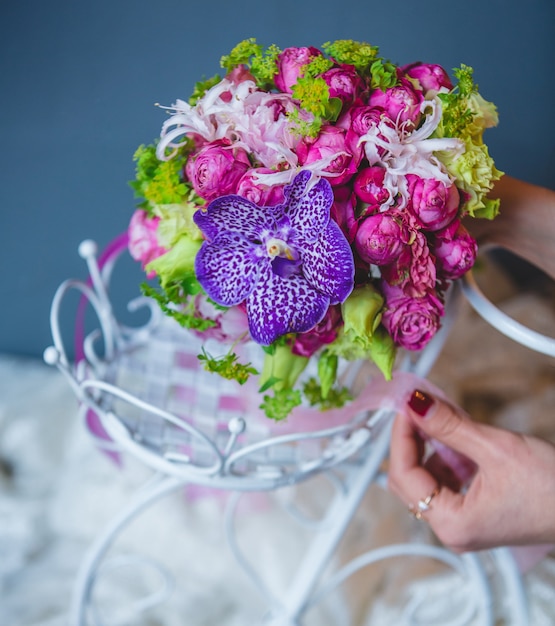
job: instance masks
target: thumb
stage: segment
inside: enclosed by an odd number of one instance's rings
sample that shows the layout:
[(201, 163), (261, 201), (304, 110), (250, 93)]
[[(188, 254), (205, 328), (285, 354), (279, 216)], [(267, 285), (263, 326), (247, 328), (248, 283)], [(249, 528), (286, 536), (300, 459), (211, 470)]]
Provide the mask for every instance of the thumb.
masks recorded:
[(480, 463), (480, 459), (487, 446), (483, 431), (484, 426), (471, 420), (463, 410), (453, 406), (447, 402), (420, 389), (415, 389), (407, 402), (410, 417), (424, 436), (428, 439), (442, 460), (454, 469), (463, 471), (475, 468), (473, 461)]

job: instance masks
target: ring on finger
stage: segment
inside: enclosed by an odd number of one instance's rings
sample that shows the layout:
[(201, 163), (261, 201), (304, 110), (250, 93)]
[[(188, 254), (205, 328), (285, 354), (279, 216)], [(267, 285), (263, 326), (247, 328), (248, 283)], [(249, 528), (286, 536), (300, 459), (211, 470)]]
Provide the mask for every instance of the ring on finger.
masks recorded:
[(434, 489), (427, 497), (418, 501), (417, 505), (409, 505), (409, 512), (414, 518), (418, 520), (422, 519), (422, 514), (431, 509), (431, 501), (439, 494), (441, 488), (438, 484)]

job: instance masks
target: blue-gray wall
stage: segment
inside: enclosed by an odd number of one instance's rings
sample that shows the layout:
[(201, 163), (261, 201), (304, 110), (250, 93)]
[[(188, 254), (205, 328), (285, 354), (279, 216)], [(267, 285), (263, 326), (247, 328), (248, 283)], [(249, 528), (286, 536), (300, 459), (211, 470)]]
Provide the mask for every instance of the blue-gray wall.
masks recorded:
[[(50, 342), (49, 309), (55, 289), (66, 277), (84, 277), (84, 267), (76, 252), (79, 241), (90, 237), (103, 246), (125, 229), (135, 203), (127, 181), (133, 177), (132, 154), (139, 143), (151, 141), (158, 134), (164, 115), (153, 103), (172, 103), (177, 97), (187, 98), (196, 79), (217, 73), (219, 58), (241, 39), (253, 36), (262, 44), (295, 45), (319, 45), (328, 40), (343, 38), (361, 39), (380, 46), (382, 54), (401, 64), (416, 60), (439, 63), (450, 70), (463, 62), (472, 66), (483, 96), (499, 105), (500, 128), (488, 131), (487, 140), (499, 167), (514, 176), (550, 187), (554, 186), (554, 117), (555, 7), (554, 0), (282, 0), (278, 1), (102, 0), (13, 0), (0, 7), (0, 275), (0, 351), (38, 356)], [(136, 294), (140, 274), (131, 263), (124, 265), (117, 286), (118, 298), (122, 301)]]

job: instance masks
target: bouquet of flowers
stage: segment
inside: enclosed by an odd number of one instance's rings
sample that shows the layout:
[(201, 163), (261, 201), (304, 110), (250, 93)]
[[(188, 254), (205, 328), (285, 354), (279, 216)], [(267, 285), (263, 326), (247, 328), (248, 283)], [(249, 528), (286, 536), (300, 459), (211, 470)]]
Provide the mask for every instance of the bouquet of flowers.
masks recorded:
[[(311, 405), (340, 406), (349, 395), (335, 385), (338, 359), (372, 359), (387, 378), (391, 377), (397, 348), (421, 350), (441, 326), (446, 288), (474, 264), (477, 245), (460, 221), (464, 216), (494, 219), (500, 203), (487, 195), (500, 175), (482, 139), (484, 129), (497, 124), (496, 107), (479, 96), (471, 68), (463, 65), (453, 72), (455, 83), (441, 66), (419, 63), (399, 67), (379, 55), (377, 47), (349, 40), (326, 43), (321, 47), (265, 48), (251, 39), (242, 42), (220, 61), (225, 74), (196, 84), (189, 101), (178, 100), (170, 107), (158, 140), (136, 151), (136, 179), (131, 184), (142, 201), (132, 217), (129, 229), (129, 252), (159, 284), (145, 283), (142, 290), (157, 300), (165, 312), (196, 333), (228, 344), (224, 355), (198, 354), (207, 369), (242, 383), (257, 370), (249, 363), (242, 363), (235, 351), (239, 344), (253, 339), (266, 354), (260, 378), (261, 406), (270, 418), (282, 419), (305, 398)], [(311, 359), (317, 360), (317, 375), (298, 390), (298, 377)]]

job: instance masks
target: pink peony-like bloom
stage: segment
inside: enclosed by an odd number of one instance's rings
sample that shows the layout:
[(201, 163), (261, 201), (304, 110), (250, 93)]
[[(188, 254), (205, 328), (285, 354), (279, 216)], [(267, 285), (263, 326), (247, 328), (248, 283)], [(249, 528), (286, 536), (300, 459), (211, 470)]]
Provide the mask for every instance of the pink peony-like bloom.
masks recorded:
[(434, 231), (445, 227), (454, 219), (458, 211), (460, 199), (457, 187), (453, 184), (449, 186), (435, 179), (424, 179), (412, 174), (407, 174), (408, 193), (410, 197), (408, 207), (426, 231)]
[(340, 67), (333, 67), (322, 74), (322, 77), (328, 86), (330, 97), (338, 98), (342, 101), (343, 105), (348, 105), (352, 104), (364, 89), (365, 85), (362, 79), (353, 66), (348, 65), (344, 65)]
[(413, 123), (414, 127), (418, 126), (421, 115), (420, 107), (424, 99), (423, 93), (415, 88), (408, 79), (401, 77), (399, 80), (399, 84), (386, 90), (385, 92), (380, 89), (374, 90), (370, 96), (368, 102), (370, 106), (382, 107), (385, 111), (388, 117), (397, 124), (409, 121)]
[(324, 168), (323, 175), (329, 173), (329, 181), (332, 186), (342, 185), (349, 181), (356, 172), (362, 156), (362, 151), (359, 146), (353, 153), (345, 144), (345, 130), (334, 126), (328, 125), (323, 127), (315, 140), (304, 138), (300, 141), (297, 147), (297, 153), (300, 165), (307, 165), (319, 161), (329, 161), (329, 165)]
[(411, 235), (411, 242), (409, 246), (404, 247), (401, 253), (392, 263), (381, 268), (382, 277), (390, 284), (400, 287), (408, 297), (421, 297), (435, 288), (436, 282), (436, 268), (434, 259), (430, 252), (426, 237), (419, 231), (412, 230)]
[(377, 165), (360, 170), (354, 181), (353, 189), (358, 198), (368, 205), (365, 212), (369, 214), (380, 210), (381, 205), (389, 199), (390, 195), (389, 191), (383, 186), (386, 169)]
[(445, 69), (438, 64), (428, 64), (417, 62), (400, 68), (400, 71), (407, 76), (418, 81), (424, 92), (432, 91), (437, 93), (443, 88), (450, 90), (454, 87)]
[(387, 213), (377, 213), (366, 218), (359, 225), (355, 241), (355, 248), (362, 259), (367, 263), (381, 266), (393, 263), (407, 247), (408, 241), (408, 231), (399, 217), (389, 212)]
[(331, 218), (338, 224), (350, 244), (354, 242), (358, 227), (358, 221), (355, 214), (356, 204), (357, 204), (356, 197), (349, 186), (343, 186), (334, 188), (334, 199), (330, 213)]
[(316, 56), (322, 56), (322, 52), (314, 47), (290, 47), (285, 49), (279, 54), (277, 62), (278, 68), (278, 72), (275, 78), (275, 85), (279, 91), (287, 93), (292, 93), (292, 88), (296, 83), (302, 71), (302, 67), (306, 65)]
[(325, 345), (333, 343), (337, 337), (338, 328), (342, 324), (342, 320), (339, 306), (330, 306), (327, 311), (323, 319), (310, 330), (306, 332), (296, 334), (294, 342), (291, 347), (292, 353), (300, 356), (309, 358), (318, 350)]
[(400, 287), (391, 286), (384, 282), (382, 288), (385, 299), (385, 308), (382, 318), (382, 323), (391, 336), (396, 345), (409, 350), (420, 350), (430, 341), (440, 327), (441, 319), (444, 313), (444, 305), (434, 292), (429, 292), (421, 297), (414, 298), (406, 295)]
[[(132, 215), (128, 229), (129, 241), (128, 248), (133, 259), (140, 261), (143, 269), (149, 263), (160, 256), (166, 253), (166, 249), (159, 245), (157, 237), (157, 228), (160, 221), (158, 217), (149, 217), (146, 211), (138, 208)], [(147, 276), (151, 278), (155, 276), (155, 272), (149, 272)]]
[(470, 269), (474, 264), (476, 259), (478, 248), (476, 241), (459, 221), (455, 220), (446, 228), (435, 233), (433, 252), (436, 258), (436, 262), (440, 275), (448, 279), (454, 280), (459, 278)]
[[(359, 142), (361, 137), (365, 135), (369, 129), (375, 127), (386, 115), (384, 110), (380, 107), (372, 107), (356, 103), (341, 115), (336, 124), (337, 127), (342, 128), (346, 130), (346, 145), (351, 152), (360, 149)], [(382, 155), (384, 150), (381, 150)]]
[(226, 78), (228, 80), (236, 85), (244, 81), (249, 81), (256, 82), (248, 67), (245, 65), (237, 65), (227, 74)]
[(189, 158), (186, 165), (186, 173), (197, 194), (209, 202), (220, 196), (235, 193), (237, 184), (241, 178), (250, 167), (250, 163), (246, 151), (240, 148), (232, 148), (223, 141), (217, 141), (206, 145), (197, 153)]
[(224, 310), (217, 308), (204, 294), (200, 294), (195, 297), (194, 303), (195, 311), (200, 317), (214, 321), (215, 325), (203, 331), (191, 331), (203, 339), (213, 339), (220, 342), (228, 344), (233, 343), (241, 343), (250, 340), (248, 321), (245, 306), (241, 305), (234, 306)]
[(260, 206), (274, 206), (283, 202), (284, 196), (284, 185), (278, 185), (271, 186), (260, 182), (256, 179), (257, 174), (272, 174), (273, 170), (266, 168), (254, 168), (247, 171), (239, 181), (237, 186), (236, 193), (241, 196)]

